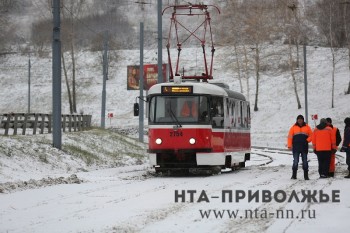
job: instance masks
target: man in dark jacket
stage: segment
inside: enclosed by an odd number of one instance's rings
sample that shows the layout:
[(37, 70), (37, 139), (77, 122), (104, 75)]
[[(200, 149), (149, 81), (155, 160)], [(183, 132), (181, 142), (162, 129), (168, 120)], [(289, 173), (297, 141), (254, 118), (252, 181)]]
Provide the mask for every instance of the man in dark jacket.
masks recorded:
[(297, 174), (299, 159), (300, 155), (302, 158), (304, 174), (304, 178), (305, 180), (309, 180), (308, 173), (308, 162), (307, 158), (308, 150), (308, 143), (311, 142), (312, 138), (312, 131), (309, 125), (308, 125), (304, 122), (304, 118), (301, 114), (297, 118), (296, 123), (290, 128), (288, 136), (288, 149), (293, 151), (293, 164), (292, 169), (293, 173), (291, 179), (295, 179), (297, 178)]
[(340, 151), (342, 152), (346, 152), (346, 162), (348, 166), (348, 168), (349, 174), (344, 178), (350, 178), (350, 119), (348, 116), (344, 121), (345, 125), (344, 134), (344, 138), (342, 147)]
[[(341, 136), (340, 132), (338, 128), (332, 125), (332, 119), (330, 118), (326, 118), (327, 123), (327, 127), (328, 126), (332, 128), (332, 134), (334, 134), (336, 138), (336, 146), (340, 146), (339, 145), (342, 139)], [(334, 149), (331, 155), (330, 165), (329, 170), (328, 176), (330, 177), (334, 177), (335, 171), (335, 153)]]

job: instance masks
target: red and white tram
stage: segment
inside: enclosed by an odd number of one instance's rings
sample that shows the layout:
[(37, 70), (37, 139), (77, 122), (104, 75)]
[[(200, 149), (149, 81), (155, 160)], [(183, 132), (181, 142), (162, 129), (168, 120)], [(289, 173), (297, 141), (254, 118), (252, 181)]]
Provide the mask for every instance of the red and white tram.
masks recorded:
[[(172, 82), (156, 84), (150, 88), (147, 96), (149, 119), (149, 147), (148, 151), (151, 165), (158, 171), (177, 169), (219, 169), (227, 167), (245, 166), (245, 162), (250, 159), (250, 110), (249, 103), (242, 94), (229, 90), (228, 86), (211, 83), (207, 81), (213, 79), (213, 59), (215, 51), (211, 27), (211, 18), (209, 12), (209, 8), (213, 9), (220, 13), (220, 9), (212, 5), (194, 4), (170, 6), (164, 9), (163, 13), (169, 9), (173, 9), (167, 45), (169, 68), (169, 78)], [(203, 51), (203, 57), (204, 65), (200, 75), (185, 75), (185, 67), (183, 67), (183, 74), (180, 76), (180, 56), (182, 47), (189, 37), (193, 37), (194, 41), (198, 41)], [(196, 16), (204, 22), (194, 29), (186, 28), (183, 23), (178, 21), (178, 17), (191, 17)], [(171, 38), (176, 38), (177, 58), (174, 73), (171, 59)], [(205, 44), (208, 38), (211, 43), (211, 61), (207, 63)], [(184, 28), (189, 35), (183, 38), (178, 36), (178, 28)], [(203, 27), (202, 37), (197, 34), (199, 27)], [(175, 35), (171, 36), (171, 31), (175, 31)], [(207, 29), (210, 35), (206, 37)], [(187, 81), (182, 83), (181, 78)]]
[(149, 111), (149, 149), (148, 149), (150, 164), (158, 171), (177, 169), (202, 169), (244, 167), (245, 161), (250, 159), (250, 150), (251, 146), (250, 135), (250, 110), (249, 103), (242, 94), (229, 90), (225, 84), (219, 84), (195, 81), (188, 81), (184, 82), (179, 81), (157, 84), (150, 88), (147, 99)]

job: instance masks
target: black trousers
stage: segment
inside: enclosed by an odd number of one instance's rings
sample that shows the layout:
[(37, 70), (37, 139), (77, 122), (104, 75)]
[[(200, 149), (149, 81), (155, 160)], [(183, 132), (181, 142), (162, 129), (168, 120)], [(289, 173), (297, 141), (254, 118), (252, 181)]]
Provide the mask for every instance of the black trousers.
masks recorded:
[(320, 176), (323, 175), (328, 176), (329, 169), (331, 157), (331, 151), (317, 151), (317, 153), (316, 153), (318, 158), (319, 170), (318, 169)]
[(350, 148), (348, 147), (346, 151), (346, 164), (347, 162), (349, 173), (350, 171)]

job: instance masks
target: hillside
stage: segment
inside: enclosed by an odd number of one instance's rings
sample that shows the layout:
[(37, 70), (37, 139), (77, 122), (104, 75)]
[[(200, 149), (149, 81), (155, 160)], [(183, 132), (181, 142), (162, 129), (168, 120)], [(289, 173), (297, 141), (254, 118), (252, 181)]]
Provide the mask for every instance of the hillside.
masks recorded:
[(48, 134), (44, 135), (26, 136), (12, 136), (8, 137), (0, 136), (0, 193), (18, 189), (25, 189), (29, 187), (22, 183), (6, 183), (9, 182), (35, 180), (39, 180), (43, 178), (53, 179), (59, 177), (64, 177), (79, 172), (84, 172), (115, 167), (121, 167), (147, 164), (147, 158), (145, 154), (146, 145), (138, 142), (136, 140), (111, 130), (92, 129), (88, 131), (69, 133), (65, 133), (62, 140), (63, 144), (61, 151), (52, 147), (52, 135)]
[[(266, 145), (284, 147), (285, 137), (290, 126), (298, 114), (305, 114), (304, 97), (303, 70), (298, 71), (298, 89), (303, 108), (298, 110), (291, 77), (289, 71), (281, 72), (274, 68), (280, 61), (270, 59), (263, 62), (271, 69), (261, 75), (259, 100), (258, 104), (259, 112), (252, 111), (252, 137), (253, 145)], [(350, 78), (347, 62), (344, 58), (336, 65), (335, 82), (335, 108), (331, 109), (331, 56), (329, 48), (321, 48), (307, 47), (308, 73), (308, 91), (309, 115), (318, 113), (320, 117), (332, 117), (335, 125), (343, 129), (343, 119), (350, 114), (349, 96), (344, 94)], [(132, 116), (132, 107), (140, 91), (126, 91), (127, 65), (134, 65), (139, 63), (139, 51), (135, 50), (112, 51), (120, 58), (111, 63), (109, 70), (109, 79), (107, 83), (107, 112), (113, 112), (115, 117), (110, 121), (106, 120), (106, 126), (114, 128), (137, 127), (139, 119)], [(77, 99), (78, 113), (93, 114), (93, 124), (99, 127), (100, 121), (102, 82), (102, 76), (101, 53), (82, 52), (77, 55)], [(27, 108), (27, 81), (28, 71), (27, 67), (28, 57), (19, 55), (9, 55), (1, 58), (0, 71), (0, 84), (3, 90), (0, 94), (0, 112), (4, 113), (13, 112), (25, 112)], [(31, 73), (31, 111), (48, 113), (52, 112), (51, 93), (52, 88), (51, 81), (51, 58), (45, 58), (31, 57), (32, 66)], [(236, 72), (226, 65), (227, 61), (231, 59), (232, 48), (218, 46), (214, 66), (214, 81), (227, 83), (232, 90), (240, 91)], [(69, 113), (69, 109), (65, 84), (62, 79), (62, 113)], [(249, 81), (251, 106), (254, 106), (255, 82), (253, 70)], [(145, 63), (156, 63), (156, 50), (145, 50)], [(191, 59), (192, 53), (197, 54), (198, 50), (194, 49), (184, 53), (186, 62), (192, 67), (196, 67), (197, 63)], [(247, 90), (245, 80), (243, 80), (243, 89), (245, 95)], [(276, 45), (270, 49), (276, 49)], [(283, 45), (277, 48), (283, 49)]]

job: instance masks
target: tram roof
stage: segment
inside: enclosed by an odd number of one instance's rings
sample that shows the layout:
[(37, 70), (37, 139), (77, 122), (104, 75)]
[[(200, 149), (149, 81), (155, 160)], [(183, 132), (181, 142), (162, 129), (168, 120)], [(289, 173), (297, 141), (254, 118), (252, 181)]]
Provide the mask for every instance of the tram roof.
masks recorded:
[(193, 93), (196, 94), (206, 94), (220, 96), (225, 96), (236, 99), (244, 101), (246, 100), (245, 96), (243, 94), (224, 88), (220, 86), (216, 83), (196, 82), (191, 82), (187, 81), (179, 84), (176, 84), (172, 82), (157, 84), (151, 87), (148, 92), (149, 95), (160, 94), (161, 92), (162, 86), (192, 86), (193, 88)]

